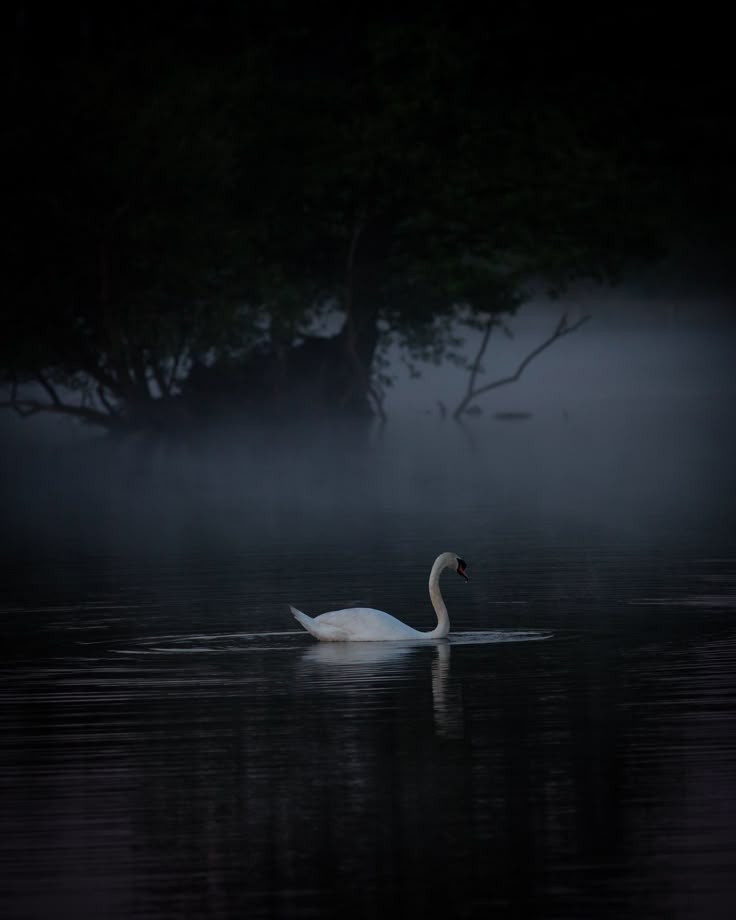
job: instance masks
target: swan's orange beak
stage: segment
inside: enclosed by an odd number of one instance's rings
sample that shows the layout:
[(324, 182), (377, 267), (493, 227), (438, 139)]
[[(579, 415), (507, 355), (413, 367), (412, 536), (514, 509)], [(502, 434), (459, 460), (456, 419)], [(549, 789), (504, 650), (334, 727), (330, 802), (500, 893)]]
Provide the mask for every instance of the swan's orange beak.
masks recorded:
[(466, 573), (465, 568), (464, 566), (459, 565), (457, 570), (458, 574), (462, 577), (467, 581), (469, 581), (469, 577)]

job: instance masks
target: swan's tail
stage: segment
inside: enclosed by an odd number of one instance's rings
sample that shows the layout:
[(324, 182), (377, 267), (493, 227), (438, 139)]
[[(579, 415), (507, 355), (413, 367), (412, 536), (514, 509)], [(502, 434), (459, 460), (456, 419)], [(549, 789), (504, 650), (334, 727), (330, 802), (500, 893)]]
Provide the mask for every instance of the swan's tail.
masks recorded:
[(312, 629), (313, 619), (293, 606), (289, 605), (292, 613), (295, 619), (309, 632), (313, 634)]

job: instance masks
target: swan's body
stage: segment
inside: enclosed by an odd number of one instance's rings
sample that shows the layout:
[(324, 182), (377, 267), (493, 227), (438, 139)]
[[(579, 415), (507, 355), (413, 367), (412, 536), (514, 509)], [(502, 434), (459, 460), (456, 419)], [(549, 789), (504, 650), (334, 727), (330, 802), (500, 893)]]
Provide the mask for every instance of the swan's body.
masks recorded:
[(465, 572), (466, 563), (454, 553), (447, 552), (438, 556), (432, 567), (429, 580), (429, 592), (431, 601), (437, 615), (437, 625), (435, 629), (427, 632), (416, 630), (387, 613), (373, 608), (352, 608), (328, 612), (312, 618), (292, 606), (290, 608), (297, 621), (310, 633), (321, 641), (379, 641), (432, 640), (446, 637), (450, 630), (449, 616), (439, 586), (439, 578), (445, 568), (451, 568), (467, 580)]

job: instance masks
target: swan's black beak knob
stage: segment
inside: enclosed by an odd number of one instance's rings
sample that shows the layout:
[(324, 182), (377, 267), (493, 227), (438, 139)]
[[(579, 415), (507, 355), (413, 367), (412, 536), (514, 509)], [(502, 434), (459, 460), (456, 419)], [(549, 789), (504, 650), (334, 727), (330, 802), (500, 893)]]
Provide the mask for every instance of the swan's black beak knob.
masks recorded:
[(466, 572), (467, 563), (463, 559), (458, 559), (457, 573), (467, 581), (469, 581), (469, 578)]

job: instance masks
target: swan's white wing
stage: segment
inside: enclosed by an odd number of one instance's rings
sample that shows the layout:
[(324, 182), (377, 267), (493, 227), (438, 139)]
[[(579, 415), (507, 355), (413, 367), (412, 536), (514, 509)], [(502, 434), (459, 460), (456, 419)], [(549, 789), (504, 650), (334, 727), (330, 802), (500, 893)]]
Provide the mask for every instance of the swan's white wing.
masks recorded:
[(314, 618), (310, 631), (324, 641), (388, 641), (415, 638), (422, 635), (415, 630), (383, 611), (371, 608), (350, 608), (342, 610), (331, 611)]

